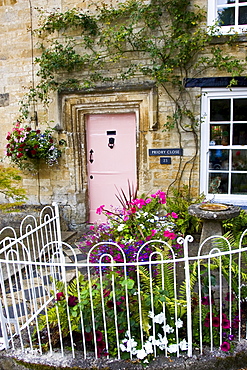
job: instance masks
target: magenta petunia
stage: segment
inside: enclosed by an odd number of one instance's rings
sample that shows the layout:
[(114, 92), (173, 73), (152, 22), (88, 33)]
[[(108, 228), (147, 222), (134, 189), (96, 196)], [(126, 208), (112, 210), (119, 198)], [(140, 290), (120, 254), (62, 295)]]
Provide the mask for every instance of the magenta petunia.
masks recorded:
[(97, 342), (101, 342), (103, 338), (103, 333), (101, 331), (97, 330), (96, 330), (95, 335), (96, 333), (96, 340)]
[(225, 352), (229, 351), (231, 347), (230, 343), (225, 341), (225, 342), (222, 343), (220, 347), (222, 351), (226, 351)]
[(86, 341), (88, 342), (92, 341), (93, 337), (93, 333), (91, 332), (84, 332), (84, 336)]
[(212, 320), (212, 326), (215, 327), (219, 327), (220, 325), (220, 321), (219, 317), (213, 317)]
[(226, 296), (223, 298), (227, 301), (233, 301), (235, 297), (233, 293), (229, 293), (229, 291)]
[(68, 301), (68, 306), (70, 307), (74, 307), (78, 302), (78, 298), (74, 296), (69, 296)]
[(201, 303), (203, 305), (209, 305), (210, 303), (209, 296), (204, 296), (203, 298), (202, 296)]
[(222, 327), (225, 329), (229, 329), (230, 327), (230, 321), (227, 319), (223, 319), (222, 322)]
[(64, 293), (62, 292), (58, 292), (56, 295), (56, 300), (59, 301), (63, 300), (65, 297)]

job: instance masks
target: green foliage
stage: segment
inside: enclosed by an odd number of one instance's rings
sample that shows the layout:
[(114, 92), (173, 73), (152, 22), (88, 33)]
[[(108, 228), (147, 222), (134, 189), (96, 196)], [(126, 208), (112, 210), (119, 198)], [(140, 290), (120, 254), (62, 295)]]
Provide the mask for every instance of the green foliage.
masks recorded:
[(26, 198), (26, 191), (21, 186), (21, 179), (22, 179), (20, 175), (19, 170), (12, 167), (3, 167), (1, 164), (0, 169), (0, 193), (4, 194), (4, 196), (8, 199), (14, 200), (14, 203), (13, 201), (6, 203), (4, 203), (0, 205), (0, 209), (4, 210), (8, 210), (13, 207), (17, 205), (21, 205)]
[[(56, 78), (55, 73), (87, 70), (89, 75), (88, 84), (93, 83), (96, 71), (103, 70), (110, 65), (124, 59), (127, 63), (127, 68), (122, 67), (122, 74), (113, 76), (114, 80), (118, 78), (131, 78), (135, 75), (140, 73), (153, 79), (159, 84), (166, 86), (167, 82), (183, 90), (183, 79), (192, 73), (194, 67), (203, 70), (214, 67), (234, 75), (239, 75), (243, 70), (243, 62), (235, 58), (224, 54), (221, 47), (210, 46), (210, 42), (214, 34), (218, 33), (218, 28), (211, 28), (211, 32), (207, 32), (205, 25), (205, 11), (197, 6), (192, 6), (190, 0), (179, 1), (167, 0), (152, 0), (148, 5), (139, 0), (129, 0), (114, 6), (103, 3), (96, 7), (96, 14), (83, 11), (74, 8), (63, 12), (41, 13), (41, 25), (36, 31), (37, 35), (43, 40), (41, 44), (42, 54), (36, 61), (40, 67), (39, 74), (42, 80), (37, 89), (60, 89), (60, 84), (66, 84), (63, 78)], [(139, 52), (147, 62), (132, 63), (132, 54)], [(172, 99), (177, 102), (176, 110), (185, 111), (180, 91), (178, 98), (180, 99), (179, 105), (176, 96)], [(206, 47), (208, 51), (207, 56), (202, 54)], [(49, 39), (47, 46), (44, 42)], [(100, 79), (105, 78), (99, 74)]]
[(231, 219), (225, 220), (222, 222), (224, 231), (224, 233), (231, 232), (238, 243), (239, 239), (239, 238), (241, 234), (247, 227), (247, 212), (241, 208), (239, 216), (236, 217)]
[[(35, 59), (40, 68), (38, 72), (40, 81), (36, 87), (31, 89), (21, 103), (20, 112), (27, 119), (29, 104), (40, 99), (48, 105), (50, 91), (75, 90), (90, 89), (98, 83), (137, 79), (150, 80), (163, 87), (170, 99), (172, 112), (169, 116), (164, 128), (168, 130), (177, 130), (180, 148), (182, 146), (181, 132), (191, 132), (194, 139), (195, 151), (190, 160), (179, 167), (177, 179), (182, 178), (184, 171), (189, 164), (190, 168), (189, 184), (198, 153), (199, 143), (197, 130), (200, 123), (198, 116), (197, 98), (191, 97), (189, 88), (185, 88), (185, 82), (187, 78), (197, 76), (205, 76), (207, 70), (216, 69), (233, 77), (230, 86), (236, 83), (235, 76), (241, 75), (246, 67), (246, 61), (235, 57), (234, 53), (228, 53), (222, 44), (216, 46), (211, 42), (213, 37), (219, 35), (219, 29), (217, 25), (208, 29), (205, 24), (206, 15), (204, 10), (189, 0), (152, 0), (147, 3), (140, 0), (127, 0), (114, 6), (103, 3), (96, 5), (96, 13), (74, 9), (70, 9), (63, 12), (41, 13), (40, 27), (35, 32), (40, 38), (41, 56)], [(232, 47), (237, 40), (233, 37), (229, 37), (228, 48)]]
[(52, 33), (56, 31), (65, 31), (71, 29), (80, 29), (82, 33), (87, 32), (92, 35), (96, 35), (98, 27), (93, 17), (78, 11), (78, 10), (74, 8), (68, 10), (64, 13), (54, 12), (50, 13), (48, 16), (44, 16), (44, 12), (41, 12), (41, 17), (44, 17), (44, 21), (42, 29), (42, 32), (46, 31), (48, 33)]
[(188, 186), (184, 185), (180, 190), (173, 188), (171, 190), (172, 195), (167, 196), (166, 203), (166, 209), (168, 213), (174, 212), (178, 214), (178, 218), (176, 221), (176, 227), (178, 231), (185, 235), (188, 234), (192, 235), (201, 231), (202, 225), (202, 221), (198, 218), (189, 214), (188, 209), (191, 204), (201, 203), (205, 198), (202, 194), (197, 199), (192, 198), (189, 192)]

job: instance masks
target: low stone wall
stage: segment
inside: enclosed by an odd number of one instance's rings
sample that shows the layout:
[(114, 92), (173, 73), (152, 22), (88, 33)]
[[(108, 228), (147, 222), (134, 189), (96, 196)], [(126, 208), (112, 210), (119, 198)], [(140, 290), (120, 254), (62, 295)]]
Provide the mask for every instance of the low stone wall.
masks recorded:
[[(73, 360), (71, 353), (66, 353), (65, 357), (61, 357), (61, 353), (54, 353), (51, 357), (49, 354), (40, 356), (38, 355), (22, 354), (18, 355), (17, 351), (2, 351), (0, 354), (0, 370), (24, 370), (28, 369), (37, 370), (53, 370), (57, 369), (76, 370), (98, 370), (102, 369), (109, 370), (144, 370), (143, 364), (137, 361), (109, 359), (93, 359), (95, 358), (84, 359), (82, 354), (78, 354), (77, 358)], [(247, 343), (244, 339), (238, 345), (233, 353), (229, 354), (217, 350), (213, 352), (205, 350), (203, 355), (194, 354), (191, 358), (183, 356), (178, 358), (172, 357), (167, 358), (163, 356), (159, 356), (147, 366), (145, 366), (146, 370), (228, 370), (245, 370), (247, 365)]]

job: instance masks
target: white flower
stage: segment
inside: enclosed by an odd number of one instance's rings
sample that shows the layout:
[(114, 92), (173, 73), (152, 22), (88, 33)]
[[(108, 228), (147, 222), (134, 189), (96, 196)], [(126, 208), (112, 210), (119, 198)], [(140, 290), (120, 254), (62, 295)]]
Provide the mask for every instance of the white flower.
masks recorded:
[(123, 352), (127, 351), (127, 347), (123, 344), (120, 344), (119, 346), (121, 351)]
[(150, 311), (149, 310), (148, 317), (150, 317), (152, 320), (154, 317), (154, 312)]
[(163, 312), (155, 316), (154, 317), (154, 322), (160, 324), (162, 324), (164, 322), (165, 318), (165, 316)]
[(129, 339), (126, 338), (122, 340), (122, 343), (120, 344), (120, 348), (124, 353), (124, 351), (129, 352), (133, 353), (131, 354), (136, 354), (136, 349), (137, 343), (132, 337), (131, 339), (128, 331), (126, 331), (125, 336), (129, 338)]
[(125, 226), (124, 224), (120, 224), (117, 228), (117, 231), (121, 232), (121, 230), (122, 232)]
[(148, 339), (148, 340), (152, 345), (156, 345), (155, 344), (156, 341), (154, 336), (150, 336)]
[(149, 354), (153, 353), (153, 347), (152, 343), (148, 342), (147, 341), (144, 345), (144, 348), (147, 354)]
[(167, 324), (168, 325), (163, 326), (164, 333), (165, 332), (169, 334), (174, 332), (174, 329)]
[(144, 349), (140, 349), (142, 350), (137, 350), (136, 353), (137, 358), (139, 359), (143, 359), (147, 355)]
[(177, 328), (182, 328), (183, 326), (183, 322), (179, 317), (175, 324)]
[(168, 351), (168, 352), (173, 353), (177, 352), (178, 348), (178, 345), (176, 344), (171, 344), (170, 346), (169, 344)]
[(168, 340), (166, 336), (162, 337), (162, 336), (159, 332), (158, 334), (159, 340), (157, 340), (155, 341), (155, 345), (159, 347), (162, 351), (163, 350), (167, 348)]
[(184, 338), (179, 344), (180, 348), (182, 351), (186, 351), (188, 348), (188, 344)]

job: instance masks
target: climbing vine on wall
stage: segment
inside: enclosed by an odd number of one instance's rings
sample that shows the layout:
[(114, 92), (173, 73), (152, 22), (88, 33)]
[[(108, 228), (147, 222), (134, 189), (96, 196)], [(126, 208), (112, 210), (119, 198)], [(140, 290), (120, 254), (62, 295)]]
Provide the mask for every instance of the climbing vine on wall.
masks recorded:
[[(164, 130), (176, 129), (180, 139), (183, 132), (191, 132), (195, 142), (195, 152), (186, 164), (181, 161), (176, 180), (179, 186), (186, 167), (190, 166), (192, 175), (194, 165), (198, 154), (198, 127), (199, 123), (197, 108), (197, 102), (193, 94), (185, 86), (184, 80), (189, 77), (204, 76), (207, 69), (224, 71), (232, 77), (241, 75), (245, 67), (245, 61), (237, 59), (229, 52), (230, 48), (234, 48), (234, 38), (229, 38), (228, 53), (224, 44), (218, 44), (214, 42), (215, 37), (219, 37), (219, 29), (215, 26), (208, 29), (205, 24), (206, 16), (204, 10), (189, 0), (128, 0), (113, 6), (102, 2), (95, 6), (93, 10), (82, 11), (77, 9), (71, 9), (62, 13), (57, 11), (51, 13), (41, 12), (41, 25), (35, 32), (40, 40), (41, 56), (35, 59), (39, 67), (38, 75), (40, 79), (38, 85), (27, 94), (21, 105), (22, 114), (27, 117), (29, 103), (34, 100), (41, 100), (45, 103), (49, 103), (49, 95), (50, 91), (77, 90), (89, 89), (98, 84), (115, 82), (119, 80), (133, 80), (141, 76), (163, 87), (171, 101), (173, 112), (168, 118)], [(232, 78), (232, 84), (236, 83)]]

